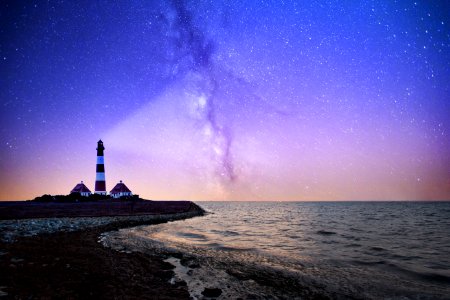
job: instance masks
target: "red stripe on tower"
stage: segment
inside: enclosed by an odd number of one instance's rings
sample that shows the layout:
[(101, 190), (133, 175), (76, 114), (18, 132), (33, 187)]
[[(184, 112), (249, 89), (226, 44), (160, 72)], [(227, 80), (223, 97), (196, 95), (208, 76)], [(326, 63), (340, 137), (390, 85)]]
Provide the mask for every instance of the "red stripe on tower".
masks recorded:
[(104, 148), (103, 143), (100, 139), (98, 142), (97, 151), (97, 158), (96, 173), (95, 190), (95, 194), (107, 195), (106, 188), (105, 174), (104, 159)]

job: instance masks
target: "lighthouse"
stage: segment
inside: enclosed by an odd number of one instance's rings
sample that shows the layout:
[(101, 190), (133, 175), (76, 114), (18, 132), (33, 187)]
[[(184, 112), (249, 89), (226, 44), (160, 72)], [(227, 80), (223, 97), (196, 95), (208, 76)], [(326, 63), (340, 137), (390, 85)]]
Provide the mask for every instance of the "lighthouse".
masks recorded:
[(104, 160), (104, 148), (103, 143), (100, 139), (98, 142), (97, 149), (97, 156), (96, 173), (95, 190), (95, 194), (105, 195), (107, 194), (106, 189), (105, 173)]

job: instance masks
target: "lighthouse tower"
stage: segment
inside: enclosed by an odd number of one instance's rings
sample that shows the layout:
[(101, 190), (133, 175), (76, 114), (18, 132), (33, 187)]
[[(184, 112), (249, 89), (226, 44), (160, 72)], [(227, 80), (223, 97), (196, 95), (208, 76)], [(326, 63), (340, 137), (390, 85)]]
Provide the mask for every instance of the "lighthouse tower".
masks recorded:
[(107, 195), (106, 188), (105, 174), (104, 159), (104, 148), (103, 143), (100, 139), (98, 142), (97, 151), (97, 156), (96, 173), (95, 190), (95, 194)]

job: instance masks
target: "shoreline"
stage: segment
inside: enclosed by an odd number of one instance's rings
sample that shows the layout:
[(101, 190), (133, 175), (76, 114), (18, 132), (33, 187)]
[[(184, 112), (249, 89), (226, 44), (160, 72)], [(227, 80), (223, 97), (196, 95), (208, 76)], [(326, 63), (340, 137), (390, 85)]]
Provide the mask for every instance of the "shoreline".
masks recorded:
[[(268, 213), (262, 215), (268, 219), (251, 219), (262, 206), (251, 206), (238, 212), (237, 208), (245, 208), (245, 204), (235, 207), (212, 204), (208, 205), (204, 208), (216, 212), (199, 219), (192, 219), (174, 223), (151, 226), (140, 226), (102, 234), (101, 241), (104, 245), (120, 251), (155, 253), (169, 257), (165, 260), (176, 266), (175, 273), (178, 280), (186, 282), (190, 294), (193, 298), (202, 299), (206, 288), (221, 293), (220, 299), (376, 299), (384, 298), (401, 299), (447, 299), (448, 291), (448, 276), (439, 276), (438, 270), (432, 273), (411, 268), (392, 257), (397, 253), (375, 247), (380, 245), (375, 239), (366, 243), (362, 242), (358, 249), (374, 251), (372, 255), (338, 259), (328, 254), (326, 256), (319, 252), (317, 258), (312, 251), (283, 252), (275, 235), (269, 233), (270, 241), (259, 233), (270, 228), (273, 224)], [(341, 254), (354, 255), (347, 245), (354, 247), (355, 240), (363, 237), (364, 233), (356, 234), (351, 229), (356, 224), (345, 224), (345, 230), (332, 229), (324, 223), (310, 227), (295, 229), (288, 234), (305, 232), (305, 237), (314, 243)], [(282, 230), (291, 224), (291, 220), (282, 219), (276, 224)], [(418, 266), (422, 261), (412, 261), (413, 266)], [(263, 247), (273, 241), (274, 245), (269, 248)], [(405, 258), (414, 254), (404, 253)], [(264, 227), (258, 226), (259, 222), (263, 222)], [(300, 240), (296, 234), (294, 241)], [(431, 263), (437, 260), (427, 259)], [(348, 233), (352, 235), (347, 239)]]
[(157, 201), (138, 198), (139, 199), (111, 199), (94, 201), (74, 202), (50, 202), (28, 201), (20, 201), (0, 202), (0, 222), (7, 220), (44, 219), (50, 218), (85, 217), (107, 217), (130, 216), (163, 214), (184, 212), (202, 210), (198, 205), (191, 201)]
[(45, 234), (57, 233), (62, 231), (69, 232), (73, 232), (98, 228), (114, 228), (118, 229), (142, 225), (149, 225), (185, 219), (198, 216), (202, 216), (205, 212), (198, 210), (184, 212), (160, 214), (133, 215), (123, 216), (87, 217), (72, 217), (27, 219), (15, 220), (0, 220), (0, 241), (5, 242), (13, 242), (22, 237), (30, 237)]
[(20, 237), (35, 236), (39, 234), (63, 231), (70, 232), (104, 226), (114, 226), (118, 228), (122, 228), (140, 225), (153, 224), (157, 222), (165, 222), (202, 215), (206, 212), (198, 205), (190, 201), (155, 201), (141, 199), (137, 200), (117, 200), (77, 203), (43, 203), (30, 201), (26, 202), (20, 202), (0, 203), (0, 241), (11, 242)]
[[(309, 275), (303, 272), (287, 271), (267, 263), (255, 264), (249, 261), (234, 259), (230, 257), (225, 258), (222, 254), (216, 253), (216, 256), (203, 251), (199, 256), (187, 250), (169, 246), (162, 242), (151, 238), (152, 234), (159, 231), (158, 224), (155, 228), (141, 226), (115, 231), (105, 232), (101, 235), (99, 240), (105, 247), (126, 253), (139, 253), (156, 255), (173, 266), (174, 276), (171, 278), (171, 282), (185, 285), (191, 299), (316, 299), (364, 299), (364, 297), (356, 297), (345, 292), (334, 289), (330, 289), (322, 283), (317, 282)], [(148, 234), (150, 238), (146, 238)]]
[(150, 225), (164, 223), (203, 215), (205, 210), (191, 201), (186, 211), (107, 217), (76, 217), (11, 220), (0, 220), (0, 269), (0, 299), (42, 299), (55, 298), (84, 299), (88, 298), (103, 299), (189, 299), (189, 294), (184, 282), (169, 283), (170, 279), (174, 276), (173, 270), (175, 267), (164, 261), (163, 257), (146, 253), (117, 251), (103, 246), (99, 241), (99, 237), (103, 233), (140, 225)]
[[(445, 299), (445, 289), (435, 286), (433, 291), (428, 291), (429, 284), (423, 282), (419, 284), (410, 278), (387, 275), (383, 272), (368, 275), (367, 270), (356, 265), (343, 266), (324, 263), (290, 260), (283, 256), (245, 251), (224, 249), (211, 249), (176, 242), (183, 232), (183, 228), (190, 228), (195, 222), (199, 226), (206, 226), (208, 218), (216, 214), (209, 214), (204, 218), (168, 224), (162, 224), (174, 220), (182, 220), (205, 213), (203, 209), (194, 204), (193, 210), (177, 214), (147, 215), (148, 221), (136, 221), (136, 216), (120, 216), (121, 221), (85, 228), (78, 226), (75, 232), (64, 231), (41, 233), (30, 237), (18, 236), (16, 242), (0, 242), (0, 268), (5, 271), (0, 273), (0, 299), (40, 299), (57, 298), (82, 299), (86, 298), (107, 299), (265, 299), (377, 299), (386, 297), (408, 299), (424, 298), (429, 299)], [(176, 239), (172, 240), (163, 234), (165, 228), (172, 228)], [(388, 278), (397, 280), (395, 285), (386, 284)], [(359, 278), (357, 285), (350, 282), (347, 278)], [(47, 219), (32, 220), (45, 224)], [(75, 218), (67, 218), (73, 226)], [(102, 218), (89, 218), (89, 220), (102, 220)]]

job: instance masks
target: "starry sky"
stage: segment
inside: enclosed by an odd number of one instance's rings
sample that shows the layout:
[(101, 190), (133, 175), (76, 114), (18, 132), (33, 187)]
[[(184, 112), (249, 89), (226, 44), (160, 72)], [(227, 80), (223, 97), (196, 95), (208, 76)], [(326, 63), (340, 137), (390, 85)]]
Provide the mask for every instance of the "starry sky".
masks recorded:
[(1, 113), (0, 154), (0, 200), (30, 199), (43, 194), (66, 194), (82, 179), (92, 191), (95, 182), (96, 143), (100, 138), (104, 141), (107, 191), (121, 179), (135, 193), (146, 199), (233, 200), (450, 200), (450, 5), (448, 1), (271, 1), (173, 0), (166, 1), (2, 1), (0, 5), (0, 88)]

